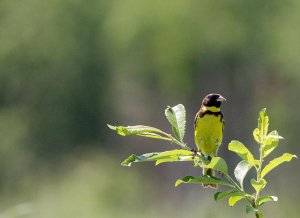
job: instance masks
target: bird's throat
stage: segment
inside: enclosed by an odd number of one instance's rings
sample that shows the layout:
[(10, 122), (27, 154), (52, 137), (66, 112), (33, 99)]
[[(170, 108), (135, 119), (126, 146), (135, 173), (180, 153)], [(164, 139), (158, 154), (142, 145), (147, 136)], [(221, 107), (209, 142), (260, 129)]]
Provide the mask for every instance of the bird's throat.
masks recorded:
[(202, 106), (204, 110), (208, 110), (212, 112), (220, 112), (220, 107), (210, 106), (203, 106), (205, 105)]

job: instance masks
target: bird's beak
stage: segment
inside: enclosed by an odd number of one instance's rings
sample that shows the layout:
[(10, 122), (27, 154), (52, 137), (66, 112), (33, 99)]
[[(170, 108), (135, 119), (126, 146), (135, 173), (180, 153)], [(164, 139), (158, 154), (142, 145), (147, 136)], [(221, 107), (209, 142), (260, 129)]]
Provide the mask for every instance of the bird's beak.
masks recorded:
[(218, 99), (217, 100), (218, 102), (222, 102), (227, 100), (222, 96), (220, 95)]

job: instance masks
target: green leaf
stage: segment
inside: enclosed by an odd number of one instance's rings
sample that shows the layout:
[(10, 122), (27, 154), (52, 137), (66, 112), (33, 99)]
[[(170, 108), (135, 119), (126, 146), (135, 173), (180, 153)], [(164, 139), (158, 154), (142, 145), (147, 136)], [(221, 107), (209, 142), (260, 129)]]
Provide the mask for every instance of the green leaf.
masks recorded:
[(193, 152), (186, 150), (176, 150), (178, 149), (169, 151), (162, 152), (158, 152), (148, 153), (141, 155), (138, 156), (133, 154), (121, 163), (122, 166), (131, 166), (132, 163), (142, 162), (151, 161), (156, 161), (156, 165), (162, 163), (166, 162), (185, 161), (194, 161), (193, 158)]
[(223, 158), (219, 157), (213, 157), (211, 161), (208, 165), (204, 165), (205, 168), (210, 168), (221, 172), (225, 174), (228, 174), (228, 167), (226, 162)]
[(179, 149), (174, 150), (168, 151), (167, 151), (159, 153), (157, 156), (149, 158), (152, 160), (156, 160), (156, 165), (160, 164), (161, 163), (169, 162), (182, 161), (194, 161), (194, 153), (191, 151)]
[(266, 111), (266, 108), (262, 109), (259, 113), (258, 126), (259, 132), (259, 136), (258, 138), (260, 143), (262, 143), (264, 139), (267, 135), (269, 123), (269, 118)]
[(243, 189), (243, 183), (244, 179), (248, 172), (248, 171), (254, 166), (250, 164), (244, 160), (240, 162), (239, 162), (236, 167), (234, 171), (234, 173), (235, 177), (240, 184)]
[(253, 156), (251, 152), (246, 148), (244, 144), (238, 141), (234, 140), (229, 143), (228, 148), (229, 150), (234, 152), (238, 155), (244, 160), (250, 164), (253, 165), (255, 165), (255, 161)]
[(269, 162), (269, 164), (267, 164), (264, 168), (261, 173), (261, 178), (262, 178), (273, 169), (277, 167), (279, 165), (285, 162), (289, 162), (290, 161), (294, 158), (298, 158), (297, 157), (296, 155), (293, 155), (289, 153), (286, 153), (281, 156), (277, 158), (276, 158)]
[(228, 201), (230, 207), (231, 206), (232, 207), (233, 206), (239, 201), (243, 199), (244, 197), (244, 195), (238, 195), (236, 196), (231, 196)]
[(251, 179), (251, 184), (254, 188), (256, 191), (257, 192), (259, 192), (266, 186), (267, 182), (265, 179), (261, 179), (260, 181), (256, 181), (255, 179)]
[(246, 205), (246, 212), (247, 214), (251, 212), (258, 212), (258, 209), (253, 207), (251, 206), (253, 205)]
[(260, 197), (258, 203), (259, 207), (260, 206), (266, 202), (273, 201), (273, 202), (277, 202), (278, 201), (278, 197), (276, 196), (262, 196), (264, 197)]
[(165, 114), (168, 120), (172, 126), (172, 129), (176, 138), (182, 142), (185, 134), (186, 115), (185, 108), (182, 104), (178, 104), (177, 106), (171, 107), (168, 106), (166, 110), (165, 109)]
[(260, 134), (260, 132), (258, 128), (255, 128), (253, 132), (253, 135), (256, 142), (261, 143)]
[(131, 164), (137, 162), (141, 162), (150, 161), (149, 159), (154, 156), (158, 155), (160, 153), (156, 152), (152, 152), (154, 153), (149, 153), (141, 155), (138, 156), (133, 154), (126, 159), (120, 164), (123, 166), (131, 166)]
[(176, 181), (175, 185), (176, 187), (181, 184), (183, 183), (196, 184), (216, 184), (228, 186), (232, 187), (232, 185), (226, 181), (215, 177), (212, 177), (205, 175), (201, 177), (199, 177), (187, 176), (183, 178)]
[(279, 136), (277, 131), (275, 130), (273, 131), (267, 135), (265, 139), (262, 144), (263, 152), (263, 157), (265, 157), (273, 151), (278, 145), (279, 139), (283, 139), (283, 137)]
[(244, 193), (240, 192), (239, 191), (235, 189), (230, 189), (232, 190), (222, 192), (218, 192), (214, 194), (214, 199), (217, 201), (222, 199), (227, 198), (234, 196), (244, 196)]
[(256, 141), (261, 144), (266, 136), (268, 131), (269, 122), (269, 118), (266, 112), (266, 107), (259, 112), (258, 125), (258, 127), (254, 129), (253, 134), (255, 141)]
[(256, 215), (258, 215), (258, 218), (264, 218), (264, 216), (262, 212), (260, 212)]
[(153, 138), (159, 139), (172, 141), (171, 140), (169, 137), (164, 137), (168, 135), (168, 134), (164, 132), (159, 129), (153, 127), (141, 125), (131, 126), (123, 127), (125, 126), (114, 126), (107, 124), (107, 126), (111, 129), (116, 131), (119, 135), (126, 136), (134, 135)]

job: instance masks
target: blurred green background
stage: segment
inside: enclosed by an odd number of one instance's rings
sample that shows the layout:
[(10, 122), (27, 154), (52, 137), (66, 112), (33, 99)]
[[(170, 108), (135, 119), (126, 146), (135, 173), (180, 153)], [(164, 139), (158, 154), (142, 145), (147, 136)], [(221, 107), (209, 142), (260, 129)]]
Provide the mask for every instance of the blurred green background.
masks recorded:
[[(174, 181), (186, 175), (197, 175), (201, 172), (188, 164), (164, 164), (154, 167), (152, 163), (134, 165), (130, 168), (121, 167), (120, 162), (132, 153), (138, 154), (177, 148), (161, 141), (131, 137), (125, 138), (118, 136), (107, 128), (106, 123), (125, 125), (148, 124), (171, 132), (163, 113), (167, 105), (185, 104), (187, 112), (187, 143), (193, 145), (193, 119), (204, 96), (211, 92), (218, 92), (228, 99), (223, 108), (226, 122), (224, 143), (218, 154), (228, 161), (232, 172), (238, 158), (227, 150), (227, 143), (233, 139), (240, 140), (249, 146), (251, 151), (257, 152), (257, 147), (252, 138), (252, 131), (256, 125), (260, 108), (267, 107), (271, 122), (270, 129), (277, 129), (284, 138), (273, 157), (289, 151), (299, 156), (300, 58), (300, 1), (291, 0), (285, 1), (210, 1), (178, 0), (168, 1), (113, 0), (109, 1), (55, 0), (49, 1), (27, 0), (22, 1), (0, 0), (0, 201), (0, 218), (27, 217), (39, 218), (150, 217), (254, 217), (245, 214), (242, 204), (228, 209), (226, 201), (215, 203), (212, 197), (213, 191), (192, 184), (174, 188)], [(299, 183), (300, 175), (298, 161), (292, 161), (269, 175), (270, 184), (265, 193), (278, 195), (279, 199), (277, 203), (265, 205), (265, 216), (274, 218), (299, 216)]]

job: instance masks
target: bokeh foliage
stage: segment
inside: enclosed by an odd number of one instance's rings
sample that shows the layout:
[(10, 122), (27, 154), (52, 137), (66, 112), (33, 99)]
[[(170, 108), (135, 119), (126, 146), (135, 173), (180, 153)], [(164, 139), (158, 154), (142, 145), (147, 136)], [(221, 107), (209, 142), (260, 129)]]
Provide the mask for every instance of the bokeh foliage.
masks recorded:
[[(251, 140), (251, 135), (245, 135), (254, 125), (252, 121), (259, 108), (267, 107), (274, 123), (271, 124), (284, 135), (292, 153), (299, 153), (297, 134), (300, 118), (299, 112), (300, 56), (299, 1), (238, 1), (232, 0), (223, 2), (186, 0), (166, 1), (113, 0), (109, 1), (54, 0), (46, 2), (34, 0), (18, 1), (1, 0), (0, 5), (0, 110), (0, 176), (1, 192), (5, 199), (13, 193), (19, 192), (22, 197), (2, 203), (0, 209), (28, 200), (23, 193), (25, 189), (34, 191), (35, 183), (34, 174), (45, 167), (51, 168), (45, 177), (57, 174), (57, 169), (64, 165), (66, 157), (77, 153), (110, 151), (107, 155), (114, 157), (124, 157), (129, 153), (116, 145), (104, 123), (124, 122), (130, 124), (154, 122), (166, 127), (167, 123), (160, 121), (161, 109), (168, 105), (183, 103), (187, 106), (188, 114), (195, 113), (204, 95), (212, 91), (220, 92), (229, 100), (224, 108), (226, 121), (225, 136), (225, 143), (234, 138), (246, 143)], [(295, 170), (295, 179), (289, 182), (278, 180), (279, 189), (297, 182), (300, 176), (295, 163), (288, 172)], [(187, 130), (186, 139), (192, 143), (192, 117), (187, 117)], [(164, 170), (160, 170), (159, 176), (170, 175)], [(297, 191), (289, 195), (292, 199), (296, 199)], [(284, 176), (289, 175), (286, 169), (281, 171)]]

